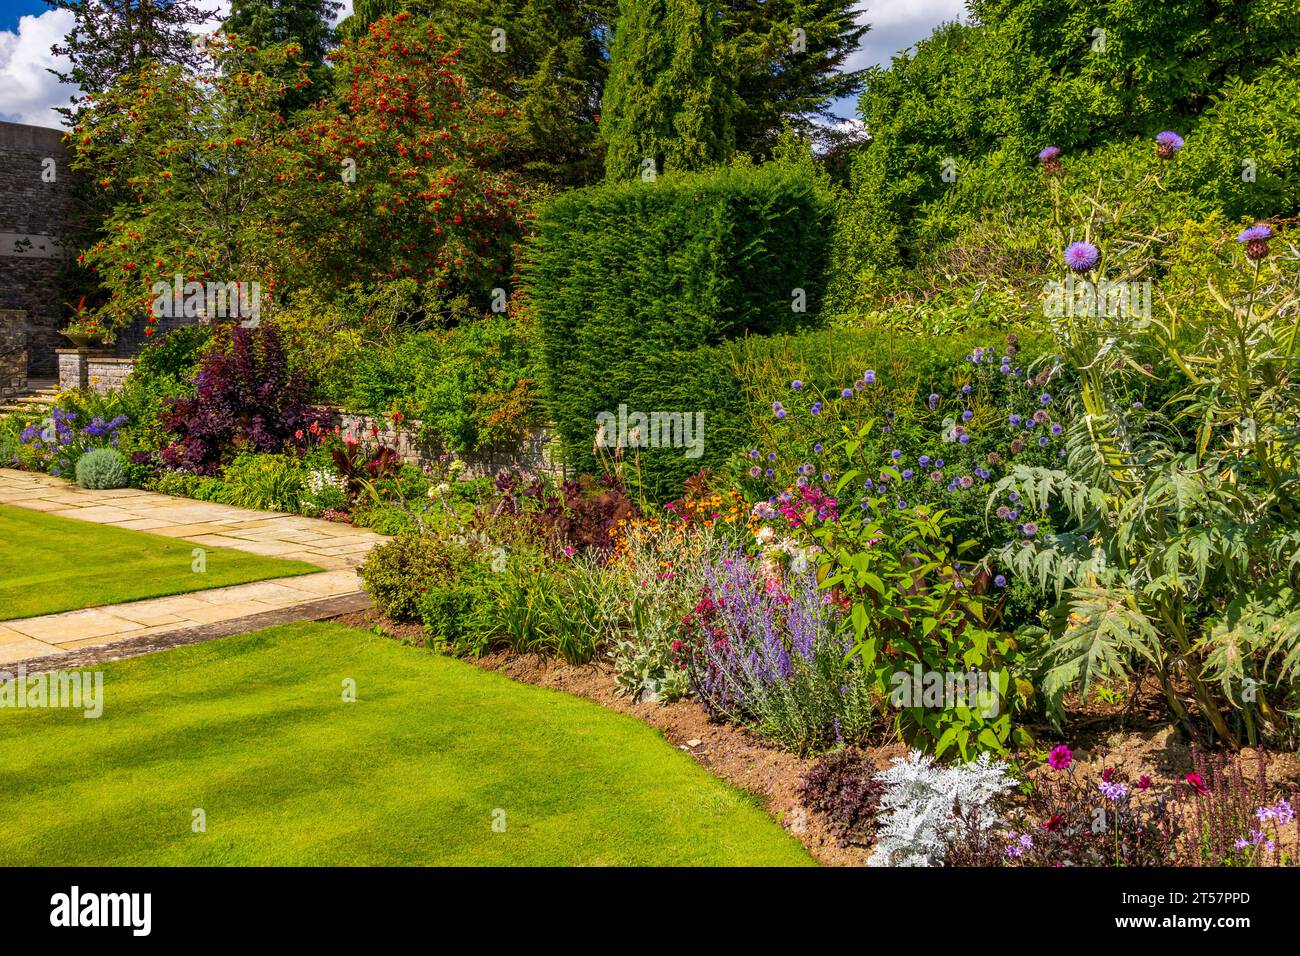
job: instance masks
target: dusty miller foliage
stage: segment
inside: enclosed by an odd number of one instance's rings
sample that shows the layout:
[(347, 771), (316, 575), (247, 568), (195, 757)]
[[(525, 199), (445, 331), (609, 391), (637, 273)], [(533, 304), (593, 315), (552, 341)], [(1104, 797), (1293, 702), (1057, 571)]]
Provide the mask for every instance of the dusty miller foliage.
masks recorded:
[(868, 866), (939, 866), (949, 844), (959, 837), (963, 827), (974, 826), (984, 833), (998, 825), (999, 818), (994, 806), (995, 798), (1016, 784), (1007, 774), (1008, 764), (993, 760), (986, 751), (975, 761), (965, 765), (935, 766), (932, 757), (913, 750), (906, 759), (895, 757), (892, 767), (876, 776), (887, 787), (880, 805), (881, 822), (876, 848), (868, 862)]

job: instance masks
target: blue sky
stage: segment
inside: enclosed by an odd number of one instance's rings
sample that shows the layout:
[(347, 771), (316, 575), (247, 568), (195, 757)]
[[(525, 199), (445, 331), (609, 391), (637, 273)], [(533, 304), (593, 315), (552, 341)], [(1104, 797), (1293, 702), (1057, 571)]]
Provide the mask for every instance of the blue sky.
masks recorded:
[[(50, 108), (65, 103), (72, 90), (62, 89), (45, 68), (55, 62), (48, 52), (51, 44), (59, 41), (70, 23), (70, 14), (50, 8), (40, 0), (0, 0), (0, 119), (56, 127), (60, 119)], [(872, 25), (850, 67), (858, 68), (876, 64), (887, 65), (893, 53), (923, 39), (940, 23), (961, 17), (965, 0), (866, 0), (858, 5), (859, 17)], [(201, 6), (229, 10), (229, 0), (198, 0)], [(837, 111), (846, 118), (852, 116), (853, 102), (836, 103)], [(351, 0), (345, 0), (347, 13), (351, 8)]]

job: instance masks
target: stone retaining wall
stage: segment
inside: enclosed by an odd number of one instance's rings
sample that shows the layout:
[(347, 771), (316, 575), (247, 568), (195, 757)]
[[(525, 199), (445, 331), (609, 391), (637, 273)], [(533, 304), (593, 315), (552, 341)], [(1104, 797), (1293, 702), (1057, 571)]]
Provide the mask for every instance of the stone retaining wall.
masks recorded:
[[(502, 468), (518, 468), (532, 473), (562, 475), (563, 469), (556, 459), (555, 450), (558, 446), (547, 427), (530, 428), (522, 442), (506, 447), (482, 450), (470, 455), (452, 455), (466, 463), (465, 477), (480, 477), (493, 475)], [(411, 420), (398, 424), (387, 418), (347, 412), (335, 412), (333, 419), (343, 432), (374, 440), (397, 452), (403, 462), (417, 466), (434, 465), (447, 453), (443, 447), (420, 441), (421, 422)], [(121, 387), (134, 365), (134, 359), (121, 357), (108, 350), (67, 348), (57, 350), (60, 388), (90, 388), (102, 394)]]

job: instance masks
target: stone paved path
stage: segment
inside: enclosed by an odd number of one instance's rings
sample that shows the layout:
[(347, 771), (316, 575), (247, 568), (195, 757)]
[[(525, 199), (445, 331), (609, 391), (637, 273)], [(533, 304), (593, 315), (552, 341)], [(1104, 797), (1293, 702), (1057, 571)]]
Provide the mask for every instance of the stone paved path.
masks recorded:
[(262, 512), (168, 496), (134, 489), (90, 491), (45, 474), (0, 469), (0, 503), (82, 520), (188, 540), (202, 546), (231, 548), (257, 554), (306, 561), (326, 570), (317, 573), (17, 620), (0, 621), (0, 666), (39, 661), (44, 664), (60, 658), (86, 660), (85, 648), (106, 648), (90, 657), (107, 659), (253, 629), (275, 623), (320, 617), (369, 606), (355, 569), (371, 548), (385, 539), (381, 535), (344, 524), (277, 512)]

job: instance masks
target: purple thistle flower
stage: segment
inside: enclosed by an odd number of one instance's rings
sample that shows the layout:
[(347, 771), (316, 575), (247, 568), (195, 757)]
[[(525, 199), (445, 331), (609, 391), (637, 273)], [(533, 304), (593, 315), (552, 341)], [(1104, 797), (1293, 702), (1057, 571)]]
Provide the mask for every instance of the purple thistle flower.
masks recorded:
[(1169, 159), (1184, 147), (1184, 140), (1177, 132), (1166, 130), (1156, 135), (1155, 140), (1157, 147), (1157, 155), (1162, 159)]
[(1094, 244), (1084, 241), (1076, 241), (1067, 246), (1064, 253), (1064, 261), (1068, 268), (1076, 272), (1087, 272), (1096, 266), (1100, 258), (1100, 251)]
[(1061, 151), (1059, 147), (1052, 145), (1042, 149), (1038, 155), (1040, 162), (1046, 163), (1050, 161), (1058, 159), (1061, 155)]

